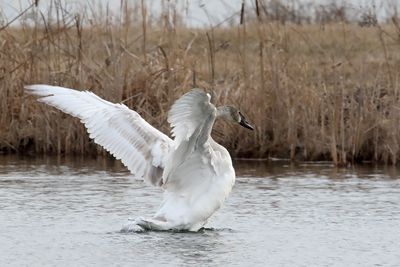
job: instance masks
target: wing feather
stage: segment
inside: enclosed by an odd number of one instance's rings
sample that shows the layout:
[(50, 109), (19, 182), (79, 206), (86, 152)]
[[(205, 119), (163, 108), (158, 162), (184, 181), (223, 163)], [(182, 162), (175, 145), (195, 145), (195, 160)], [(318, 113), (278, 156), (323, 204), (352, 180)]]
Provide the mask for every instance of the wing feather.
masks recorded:
[(171, 125), (172, 128), (171, 133), (175, 138), (174, 140), (176, 144), (180, 144), (183, 141), (187, 141), (193, 135), (200, 125), (203, 125), (208, 116), (217, 111), (214, 105), (210, 103), (211, 96), (207, 93), (200, 89), (196, 88), (185, 94), (174, 103), (168, 115), (168, 121)]
[(103, 147), (126, 166), (135, 177), (142, 178), (147, 182), (153, 185), (162, 186), (162, 171), (172, 145), (172, 140), (164, 134), (153, 127), (142, 118), (139, 114), (122, 104), (115, 104), (107, 101), (88, 91), (79, 91), (61, 87), (45, 85), (30, 85), (25, 87), (28, 92), (35, 95), (40, 96), (39, 101), (47, 104), (80, 119), (87, 129), (90, 138)]
[[(163, 181), (166, 186), (174, 180), (179, 179), (180, 178), (175, 177), (175, 172), (181, 168), (183, 163), (187, 162), (189, 159), (197, 149), (206, 149), (203, 147), (199, 147), (206, 143), (210, 136), (211, 130), (215, 120), (217, 111), (214, 105), (210, 103), (211, 96), (200, 89), (195, 88), (191, 90), (176, 101), (171, 108), (168, 118), (172, 128), (171, 132), (174, 137), (174, 149), (167, 161), (163, 175)], [(210, 161), (209, 157), (203, 159), (206, 161)]]

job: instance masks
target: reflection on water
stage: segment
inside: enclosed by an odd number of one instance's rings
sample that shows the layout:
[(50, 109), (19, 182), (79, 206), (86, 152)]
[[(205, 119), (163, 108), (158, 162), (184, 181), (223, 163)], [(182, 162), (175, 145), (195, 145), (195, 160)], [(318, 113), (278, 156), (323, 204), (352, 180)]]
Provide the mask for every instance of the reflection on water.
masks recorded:
[(123, 234), (118, 231), (128, 217), (151, 216), (161, 201), (160, 189), (145, 186), (142, 182), (131, 179), (128, 172), (117, 162), (104, 159), (100, 160), (89, 159), (23, 158), (4, 156), (0, 158), (0, 241), (0, 266), (84, 266), (88, 265), (105, 266), (152, 266), (156, 265), (243, 266), (400, 266), (399, 234), (400, 216), (400, 181), (397, 167), (360, 166), (347, 169), (337, 169), (326, 163), (313, 163), (293, 164), (289, 162), (235, 161), (238, 178), (234, 189), (226, 204), (212, 219), (205, 229), (197, 233), (152, 232)]

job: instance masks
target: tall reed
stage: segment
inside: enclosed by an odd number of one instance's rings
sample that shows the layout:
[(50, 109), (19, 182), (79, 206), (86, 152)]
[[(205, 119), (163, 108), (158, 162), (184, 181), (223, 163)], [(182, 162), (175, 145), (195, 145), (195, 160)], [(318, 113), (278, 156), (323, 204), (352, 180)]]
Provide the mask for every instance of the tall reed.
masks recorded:
[[(150, 123), (168, 134), (167, 112), (174, 100), (195, 85), (213, 92), (216, 104), (236, 104), (256, 127), (253, 133), (219, 121), (212, 135), (236, 157), (283, 157), (295, 160), (331, 160), (337, 165), (367, 160), (396, 164), (400, 155), (399, 74), (400, 60), (398, 30), (396, 23), (362, 27), (356, 24), (339, 21), (320, 24), (297, 24), (272, 20), (256, 6), (257, 10), (250, 6), (241, 13), (241, 24), (206, 28), (189, 28), (182, 23), (176, 10), (166, 4), (158, 20), (149, 16), (145, 0), (130, 7), (125, 1), (121, 1), (121, 18), (116, 20), (108, 14), (89, 20), (81, 15), (72, 15), (58, 8), (56, 19), (44, 16), (31, 6), (32, 21), (15, 27), (7, 26), (0, 31), (0, 148), (1, 152), (105, 155), (104, 151), (89, 140), (84, 128), (78, 120), (39, 103), (23, 92), (23, 84), (42, 83), (89, 90), (112, 102), (122, 102), (139, 113)], [(248, 14), (252, 12), (256, 14), (253, 20)]]

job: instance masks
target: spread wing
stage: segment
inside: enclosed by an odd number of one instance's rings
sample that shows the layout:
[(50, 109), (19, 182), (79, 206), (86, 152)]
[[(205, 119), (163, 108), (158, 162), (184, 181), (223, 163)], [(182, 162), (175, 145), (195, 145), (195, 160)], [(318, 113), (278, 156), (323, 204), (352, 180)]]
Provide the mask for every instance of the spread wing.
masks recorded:
[(162, 186), (162, 175), (166, 160), (173, 141), (164, 134), (153, 127), (143, 119), (140, 115), (123, 104), (115, 104), (107, 101), (88, 91), (79, 91), (61, 87), (45, 85), (29, 85), (24, 88), (30, 93), (41, 97), (37, 100), (43, 102), (75, 117), (78, 117), (86, 127), (90, 137), (98, 144), (102, 146), (125, 165), (135, 177), (142, 178), (147, 182), (153, 185)]
[(214, 105), (210, 103), (211, 96), (207, 93), (200, 89), (195, 88), (185, 94), (176, 101), (171, 108), (169, 112), (168, 118), (168, 122), (171, 124), (172, 130), (171, 129), (172, 134), (175, 138), (174, 140), (176, 144), (180, 144), (182, 141), (189, 140), (189, 138), (195, 134), (196, 130), (207, 130), (198, 128), (202, 127), (210, 116), (210, 115), (214, 115), (214, 120), (216, 113), (216, 109)]
[[(170, 184), (177, 182), (182, 176), (177, 175), (176, 171), (184, 167), (183, 165), (187, 165), (189, 157), (191, 156), (194, 151), (206, 149), (203, 145), (208, 140), (216, 117), (217, 111), (214, 105), (210, 103), (211, 96), (200, 89), (193, 89), (177, 100), (171, 108), (168, 118), (172, 128), (172, 135), (175, 137), (174, 142), (175, 147), (173, 152), (167, 161), (163, 177), (164, 184)], [(203, 158), (199, 161), (203, 164), (211, 164), (209, 154), (201, 152)], [(185, 178), (190, 180), (189, 177)]]

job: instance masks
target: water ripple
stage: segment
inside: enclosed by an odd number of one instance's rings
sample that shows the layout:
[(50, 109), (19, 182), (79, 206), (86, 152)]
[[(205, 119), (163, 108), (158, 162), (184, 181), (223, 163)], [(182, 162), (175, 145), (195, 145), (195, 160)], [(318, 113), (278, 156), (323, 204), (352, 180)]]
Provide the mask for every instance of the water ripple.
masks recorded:
[(237, 183), (225, 205), (211, 220), (207, 227), (197, 233), (169, 232), (121, 233), (120, 228), (129, 217), (151, 216), (158, 207), (161, 200), (160, 189), (149, 188), (139, 181), (132, 180), (122, 167), (114, 163), (86, 161), (23, 159), (8, 158), (0, 162), (0, 223), (2, 230), (0, 241), (0, 266), (88, 266), (138, 266), (187, 266), (191, 265), (214, 266), (398, 266), (400, 262), (399, 242), (400, 208), (400, 180), (396, 169), (371, 166), (337, 170), (329, 164), (305, 164), (237, 162)]

